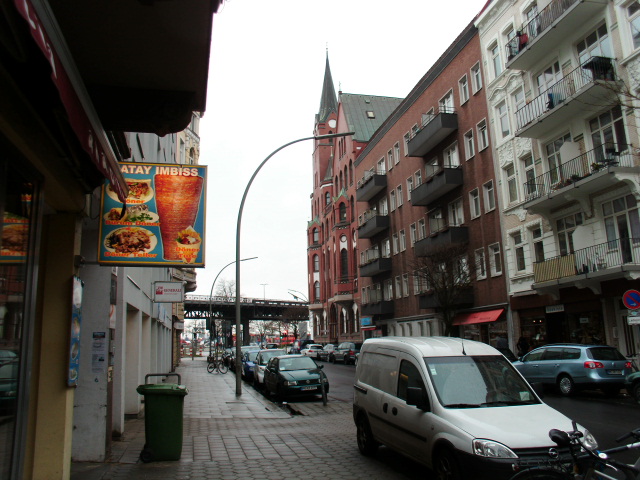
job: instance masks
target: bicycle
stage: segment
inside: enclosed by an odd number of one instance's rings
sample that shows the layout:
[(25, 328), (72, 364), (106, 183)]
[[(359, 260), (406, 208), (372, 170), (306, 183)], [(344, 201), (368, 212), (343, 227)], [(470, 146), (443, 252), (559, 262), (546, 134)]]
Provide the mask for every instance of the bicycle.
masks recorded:
[(599, 451), (593, 451), (587, 448), (580, 440), (583, 436), (582, 432), (578, 431), (575, 422), (573, 422), (573, 431), (568, 432), (552, 429), (549, 433), (550, 438), (560, 447), (568, 447), (571, 456), (571, 460), (559, 458), (550, 459), (545, 462), (537, 462), (532, 465), (525, 461), (516, 462), (513, 467), (516, 471), (523, 467), (525, 467), (509, 479), (512, 480), (619, 480), (610, 474), (614, 472), (623, 472), (625, 480), (640, 480), (640, 456), (633, 466), (613, 460), (609, 455), (628, 450), (640, 449), (640, 427), (620, 437), (615, 441), (620, 442), (632, 437), (635, 442)]
[(229, 371), (228, 365), (226, 365), (223, 359), (214, 355), (207, 358), (207, 369), (208, 373), (213, 373), (214, 371), (221, 374), (225, 374)]

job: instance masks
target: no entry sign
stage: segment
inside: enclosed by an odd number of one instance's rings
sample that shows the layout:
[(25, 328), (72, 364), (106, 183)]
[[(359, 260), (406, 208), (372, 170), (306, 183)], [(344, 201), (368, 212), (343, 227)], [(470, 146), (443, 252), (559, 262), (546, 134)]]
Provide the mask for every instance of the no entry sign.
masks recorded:
[(624, 304), (628, 309), (633, 310), (640, 309), (640, 291), (636, 290), (627, 290), (624, 294), (622, 299)]

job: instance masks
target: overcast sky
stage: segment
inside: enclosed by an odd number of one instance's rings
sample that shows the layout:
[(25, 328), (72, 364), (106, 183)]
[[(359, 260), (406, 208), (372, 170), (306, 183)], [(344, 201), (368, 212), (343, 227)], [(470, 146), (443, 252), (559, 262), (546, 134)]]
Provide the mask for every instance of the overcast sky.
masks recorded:
[[(327, 49), (335, 87), (346, 93), (398, 97), (403, 98), (482, 8), (487, 0), (326, 0), (322, 2), (307, 0), (226, 0), (214, 16), (207, 107), (200, 125), (200, 164), (208, 166), (206, 268), (197, 270), (197, 294), (209, 295), (214, 279), (225, 265), (235, 260), (236, 227), (240, 202), (250, 177), (265, 158), (282, 145), (297, 139), (313, 135), (314, 117), (319, 109)], [(293, 300), (287, 290), (297, 290), (307, 295), (306, 225), (311, 219), (310, 195), (312, 191), (312, 141), (306, 141), (286, 148), (272, 157), (257, 175), (249, 191), (242, 218), (241, 239), (241, 258), (258, 257), (241, 263), (241, 294), (249, 297)], [(216, 283), (235, 280), (235, 265), (230, 265), (220, 275)]]

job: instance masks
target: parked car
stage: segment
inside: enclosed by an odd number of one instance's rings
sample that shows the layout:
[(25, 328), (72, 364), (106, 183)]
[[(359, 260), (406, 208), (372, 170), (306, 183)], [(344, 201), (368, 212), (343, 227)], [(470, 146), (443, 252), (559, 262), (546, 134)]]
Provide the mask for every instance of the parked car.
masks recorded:
[(330, 357), (330, 354), (335, 350), (336, 346), (335, 344), (326, 344), (321, 351), (318, 351), (317, 358), (319, 360), (324, 361), (328, 361)]
[(249, 381), (253, 381), (253, 371), (256, 359), (260, 350), (254, 350), (252, 351), (248, 351), (243, 353), (242, 362), (242, 376), (245, 380)]
[(327, 377), (320, 371), (323, 366), (318, 366), (311, 357), (303, 355), (287, 355), (272, 357), (269, 361), (264, 374), (264, 379), (265, 389), (267, 393), (274, 394), (278, 400), (282, 400), (292, 396), (305, 395), (317, 395), (322, 394), (322, 383), (324, 382), (325, 393), (329, 393), (329, 385)]
[[(235, 373), (236, 348), (234, 347), (227, 350), (230, 350), (228, 361), (229, 369)], [(259, 347), (249, 345), (251, 346), (241, 346), (241, 360), (245, 352), (256, 351), (260, 351)]]
[(626, 384), (625, 386), (628, 393), (636, 402), (640, 404), (640, 371), (636, 371), (627, 376), (626, 380)]
[(330, 353), (329, 357), (329, 361), (335, 364), (337, 362), (341, 362), (346, 365), (350, 363), (355, 364), (356, 353), (359, 352), (362, 345), (362, 343), (347, 342), (343, 342), (338, 345), (335, 350)]
[(258, 391), (264, 384), (264, 374), (268, 361), (273, 357), (284, 355), (286, 354), (285, 349), (264, 349), (259, 351), (254, 363), (253, 374), (253, 385)]
[(573, 394), (576, 390), (586, 388), (597, 388), (612, 396), (617, 395), (621, 388), (625, 388), (625, 380), (632, 370), (632, 364), (614, 347), (603, 345), (565, 344), (549, 344), (535, 349), (523, 356), (520, 361), (514, 362), (514, 365), (530, 383), (536, 382), (557, 387), (561, 394), (567, 396)]
[(496, 349), (506, 357), (509, 361), (513, 362), (518, 361), (518, 357), (508, 348), (496, 347)]
[[(557, 453), (559, 448), (548, 436), (552, 428), (570, 432), (575, 428), (571, 420), (541, 401), (536, 391), (501, 353), (489, 345), (479, 342), (448, 337), (383, 337), (366, 340), (361, 349), (355, 375), (353, 409), (357, 444), (361, 454), (373, 456), (381, 443), (432, 469), (435, 477), (456, 480), (506, 480), (513, 476), (513, 463), (520, 460), (532, 465), (544, 462), (550, 449)], [(578, 425), (587, 448), (596, 449), (598, 444), (589, 432)]]
[(303, 349), (299, 352), (300, 354), (314, 358), (318, 358), (318, 352), (322, 350), (323, 349), (322, 345), (318, 344), (309, 344)]
[(8, 350), (0, 350), (0, 415), (15, 413), (18, 384), (18, 368), (19, 358), (15, 352)]

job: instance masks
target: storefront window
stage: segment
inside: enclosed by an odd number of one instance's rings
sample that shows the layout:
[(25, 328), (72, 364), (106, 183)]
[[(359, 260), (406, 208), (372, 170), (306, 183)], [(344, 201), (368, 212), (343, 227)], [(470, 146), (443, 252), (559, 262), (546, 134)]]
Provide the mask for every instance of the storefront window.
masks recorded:
[(33, 210), (32, 206), (34, 190), (33, 183), (15, 170), (9, 163), (0, 160), (0, 213), (2, 220), (2, 235), (0, 245), (0, 479), (8, 478), (11, 474), (13, 449), (16, 445), (16, 434), (21, 426), (17, 424), (20, 408), (25, 404), (20, 397), (20, 378), (24, 376), (21, 371), (25, 354), (26, 336), (24, 325), (25, 315), (25, 302), (28, 297), (27, 287), (30, 235), (33, 229)]

